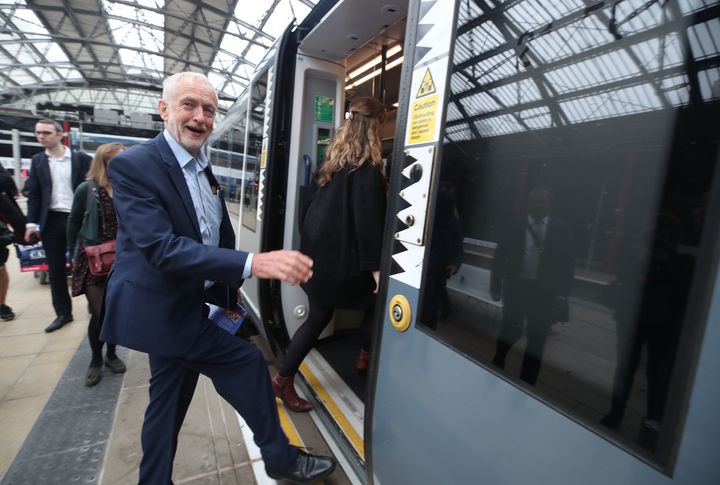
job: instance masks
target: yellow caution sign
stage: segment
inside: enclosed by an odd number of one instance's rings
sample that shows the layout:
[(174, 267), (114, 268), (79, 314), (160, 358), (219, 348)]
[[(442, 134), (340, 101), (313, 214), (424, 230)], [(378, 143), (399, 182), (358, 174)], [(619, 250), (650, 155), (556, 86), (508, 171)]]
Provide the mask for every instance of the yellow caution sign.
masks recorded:
[(427, 68), (420, 83), (415, 99), (411, 104), (409, 116), (409, 121), (406, 144), (416, 144), (432, 142), (435, 138), (436, 134), (436, 130), (437, 114), (439, 106), (439, 99), (436, 86), (429, 68)]
[(420, 86), (416, 95), (416, 99), (431, 95), (436, 93), (436, 88), (429, 68), (428, 68), (421, 82)]
[(410, 122), (407, 144), (416, 144), (430, 142), (434, 140), (438, 107), (438, 94), (415, 100), (411, 105)]

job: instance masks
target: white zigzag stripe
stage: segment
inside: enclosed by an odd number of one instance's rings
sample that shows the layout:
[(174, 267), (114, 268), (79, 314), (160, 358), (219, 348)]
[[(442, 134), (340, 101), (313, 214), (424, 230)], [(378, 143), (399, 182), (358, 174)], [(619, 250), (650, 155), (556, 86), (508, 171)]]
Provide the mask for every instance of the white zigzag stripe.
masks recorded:
[(413, 287), (419, 288), (422, 274), (422, 265), (425, 246), (418, 246), (401, 243), (407, 250), (403, 252), (393, 255), (393, 259), (403, 268), (404, 272), (393, 275), (390, 277)]
[(423, 59), (434, 59), (448, 53), (450, 42), (450, 37), (447, 32), (447, 26), (451, 24), (454, 7), (452, 0), (438, 0), (428, 11), (419, 24), (432, 26), (432, 28), (417, 44), (418, 47), (426, 47), (432, 49), (424, 55), (422, 59), (418, 59), (419, 64)]
[[(266, 96), (265, 100), (266, 104), (265, 114), (263, 128), (263, 135), (262, 139), (267, 141), (269, 144), (269, 136), (270, 114), (272, 112), (273, 90), (274, 86), (273, 82), (274, 78), (274, 66), (271, 66), (268, 71), (268, 76)], [(266, 176), (267, 164), (265, 169), (260, 170), (260, 174), (258, 188), (258, 203), (256, 219), (261, 221), (262, 217), (264, 204), (264, 184)], [(266, 145), (266, 157), (268, 148)]]

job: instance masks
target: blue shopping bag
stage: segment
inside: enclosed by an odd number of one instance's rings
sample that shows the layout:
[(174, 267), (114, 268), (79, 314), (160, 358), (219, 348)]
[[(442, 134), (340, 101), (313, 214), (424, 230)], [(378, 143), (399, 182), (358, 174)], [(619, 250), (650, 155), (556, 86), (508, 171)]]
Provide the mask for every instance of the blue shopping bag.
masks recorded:
[(15, 245), (17, 257), (20, 262), (20, 268), (21, 272), (29, 272), (46, 271), (48, 268), (45, 252), (41, 241), (31, 245), (23, 245), (19, 244)]

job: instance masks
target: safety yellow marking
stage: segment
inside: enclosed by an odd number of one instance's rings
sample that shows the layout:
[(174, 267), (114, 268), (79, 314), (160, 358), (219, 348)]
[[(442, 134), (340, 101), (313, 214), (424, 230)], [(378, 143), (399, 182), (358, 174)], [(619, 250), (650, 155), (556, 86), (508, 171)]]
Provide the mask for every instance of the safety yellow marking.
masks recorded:
[(430, 95), (436, 93), (436, 89), (429, 67), (425, 73), (420, 85), (419, 89), (416, 95), (416, 99)]
[(282, 427), (291, 445), (298, 447), (304, 446), (302, 441), (297, 430), (288, 413), (285, 407), (281, 402), (277, 402), (278, 412), (280, 420), (281, 427)]
[(300, 367), (302, 373), (316, 393), (325, 404), (338, 425), (348, 438), (358, 454), (359, 454), (364, 461), (364, 441), (347, 419), (333, 399), (330, 396), (326, 389), (322, 386), (317, 378), (306, 363), (303, 362)]
[[(297, 431), (297, 429), (291, 419), (283, 403), (278, 398), (276, 401), (281, 425), (291, 445), (304, 448), (304, 444)], [(313, 485), (324, 485), (325, 481), (322, 480), (313, 482)]]

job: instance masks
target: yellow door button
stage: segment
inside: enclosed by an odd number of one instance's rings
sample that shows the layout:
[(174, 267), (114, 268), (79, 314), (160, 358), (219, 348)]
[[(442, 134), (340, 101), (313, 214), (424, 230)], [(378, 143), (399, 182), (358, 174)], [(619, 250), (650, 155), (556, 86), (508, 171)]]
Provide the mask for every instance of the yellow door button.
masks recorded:
[(402, 295), (396, 295), (392, 297), (389, 307), (389, 314), (390, 320), (394, 329), (400, 332), (404, 332), (409, 328), (411, 320), (411, 308), (407, 299)]

